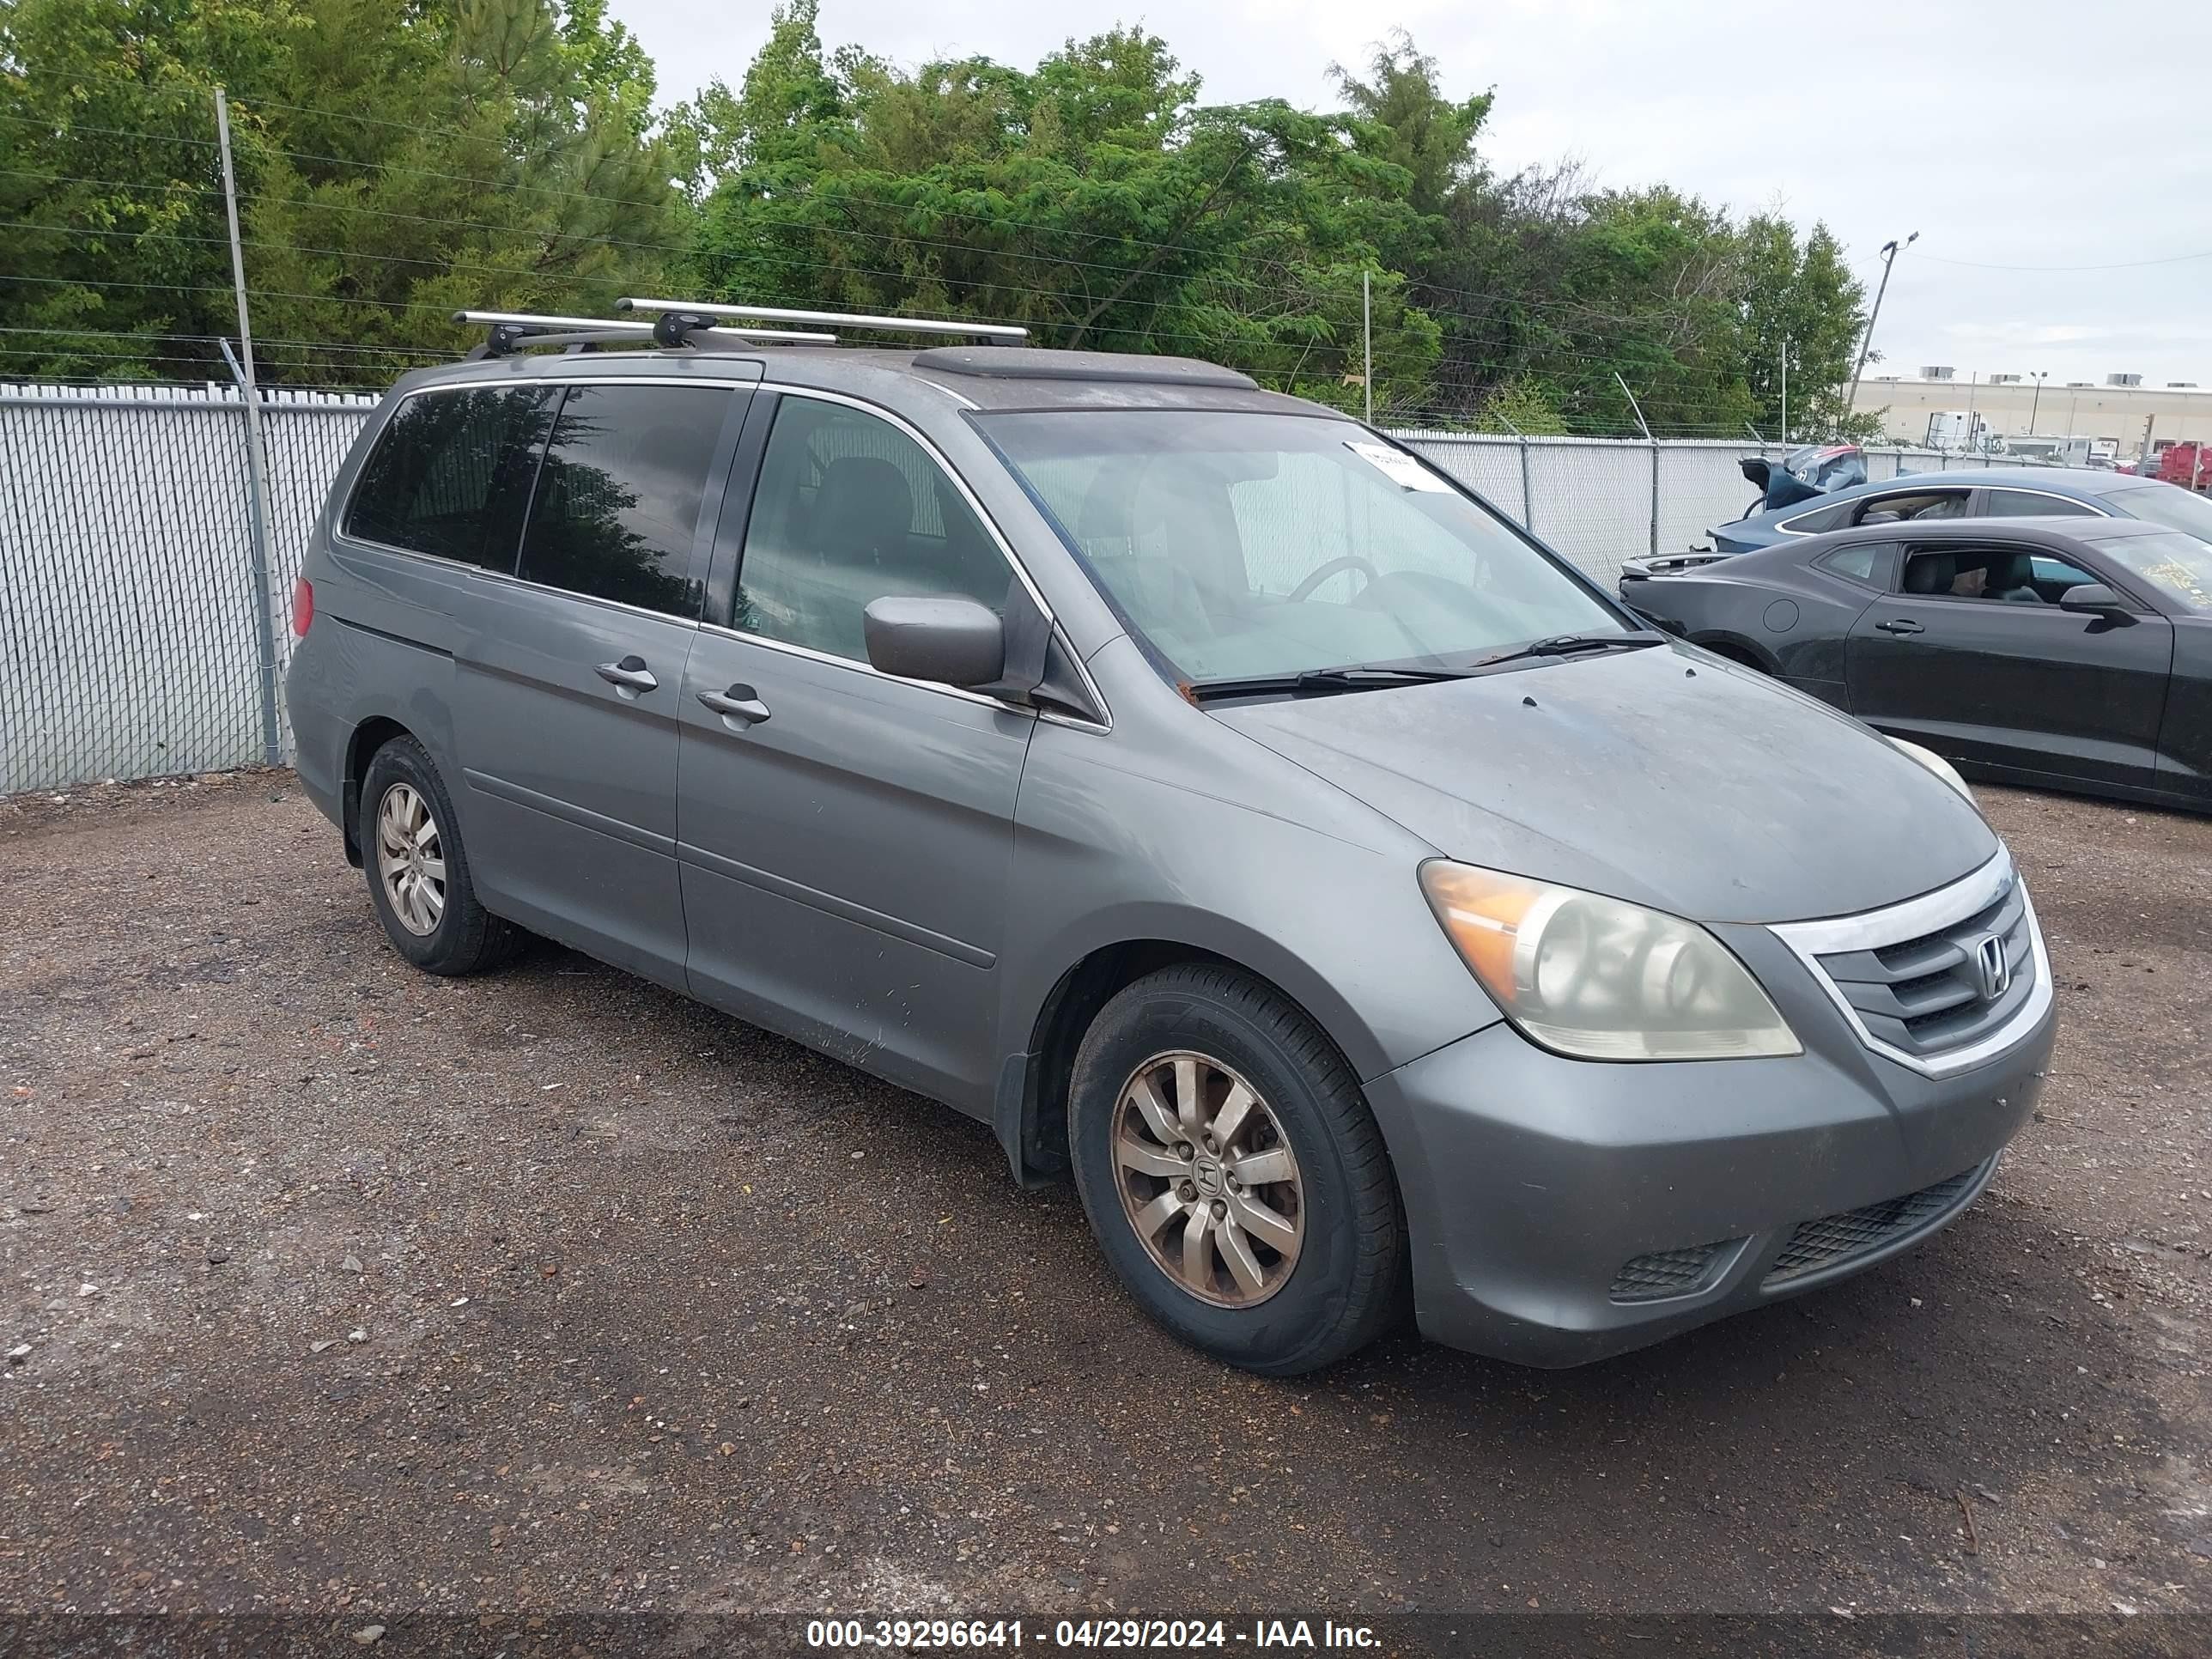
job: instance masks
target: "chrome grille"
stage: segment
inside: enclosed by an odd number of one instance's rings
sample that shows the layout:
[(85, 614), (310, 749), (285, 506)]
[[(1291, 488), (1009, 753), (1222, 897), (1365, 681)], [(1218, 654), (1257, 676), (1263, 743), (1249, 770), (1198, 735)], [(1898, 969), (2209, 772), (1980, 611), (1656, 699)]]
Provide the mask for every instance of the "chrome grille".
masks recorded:
[(1911, 1194), (1800, 1224), (1762, 1280), (1762, 1288), (1771, 1288), (1816, 1271), (1848, 1262), (1936, 1224), (1969, 1200), (1995, 1162), (1993, 1158), (1966, 1171)]
[(1942, 890), (1879, 911), (1830, 920), (1778, 925), (1771, 931), (1792, 947), (1820, 978), (1869, 1047), (1934, 1076), (1980, 1062), (2004, 1046), (2014, 1026), (2030, 1024), (2049, 1004), (2051, 988), (2031, 902), (2007, 855), (2002, 854), (1983, 869)]

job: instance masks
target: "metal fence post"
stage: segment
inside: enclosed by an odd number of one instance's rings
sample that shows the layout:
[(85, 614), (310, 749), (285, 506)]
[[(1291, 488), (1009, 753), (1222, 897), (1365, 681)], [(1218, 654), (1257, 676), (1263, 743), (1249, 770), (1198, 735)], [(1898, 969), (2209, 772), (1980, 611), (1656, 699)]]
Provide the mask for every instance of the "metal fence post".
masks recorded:
[(1501, 412), (1498, 412), (1498, 418), (1506, 425), (1517, 441), (1523, 499), (1522, 524), (1524, 530), (1534, 535), (1533, 512), (1534, 502), (1531, 479), (1528, 436)]
[(1621, 376), (1616, 371), (1616, 380), (1628, 399), (1637, 420), (1650, 448), (1651, 474), (1650, 536), (1650, 552), (1656, 556), (1658, 553), (1661, 497), (1661, 455), (1658, 443), (1641, 412), (1640, 406)]
[(265, 764), (282, 764), (283, 750), (276, 698), (275, 639), (270, 575), (268, 470), (255, 376), (225, 91), (217, 87), (215, 97), (237, 315), (240, 325), (240, 355), (234, 355), (227, 340), (220, 342), (223, 357), (240, 390), (245, 423), (252, 527), (251, 562), (255, 604), (255, 635), (259, 667), (261, 713)]

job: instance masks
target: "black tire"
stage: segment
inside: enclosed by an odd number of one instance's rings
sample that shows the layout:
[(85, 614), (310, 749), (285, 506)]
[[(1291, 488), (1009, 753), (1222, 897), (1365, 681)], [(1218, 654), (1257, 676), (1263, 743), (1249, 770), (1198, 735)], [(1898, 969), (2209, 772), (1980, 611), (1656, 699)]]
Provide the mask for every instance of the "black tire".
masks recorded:
[[(427, 752), (412, 737), (397, 737), (378, 749), (369, 763), (362, 787), (356, 833), (374, 908), (394, 950), (416, 966), (440, 976), (461, 976), (489, 969), (510, 957), (522, 935), (519, 928), (487, 911), (476, 896), (451, 798)], [(442, 904), (427, 931), (402, 918), (386, 887), (380, 859), (380, 818), (390, 794), (406, 789), (427, 806), (444, 870)]]
[[(1407, 1310), (1408, 1279), (1405, 1225), (1389, 1152), (1352, 1073), (1319, 1029), (1299, 1009), (1246, 973), (1214, 964), (1191, 963), (1160, 970), (1124, 988), (1099, 1012), (1079, 1048), (1071, 1083), (1069, 1133), (1075, 1180), (1091, 1225), (1116, 1275), (1152, 1318), (1185, 1342), (1230, 1364), (1261, 1375), (1291, 1376), (1330, 1365), (1385, 1333)], [(1123, 1196), (1130, 1179), (1116, 1155), (1125, 1091), (1146, 1064), (1176, 1052), (1199, 1055), (1247, 1082), (1273, 1117), (1262, 1135), (1279, 1134), (1296, 1159), (1303, 1238), (1279, 1285), (1249, 1306), (1221, 1306), (1193, 1291), (1146, 1246)], [(1228, 1291), (1226, 1253), (1209, 1259)], [(1170, 1223), (1170, 1237), (1188, 1223)]]

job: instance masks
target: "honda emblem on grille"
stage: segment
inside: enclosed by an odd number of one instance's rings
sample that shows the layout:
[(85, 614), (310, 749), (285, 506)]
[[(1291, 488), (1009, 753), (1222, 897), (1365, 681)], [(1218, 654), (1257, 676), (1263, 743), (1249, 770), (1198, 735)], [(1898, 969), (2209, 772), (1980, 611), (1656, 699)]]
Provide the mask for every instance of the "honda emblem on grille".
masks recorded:
[(1999, 935), (1990, 934), (1984, 937), (1974, 949), (1974, 965), (1984, 999), (1992, 1000), (2002, 996), (2010, 985), (2011, 969), (2003, 940)]

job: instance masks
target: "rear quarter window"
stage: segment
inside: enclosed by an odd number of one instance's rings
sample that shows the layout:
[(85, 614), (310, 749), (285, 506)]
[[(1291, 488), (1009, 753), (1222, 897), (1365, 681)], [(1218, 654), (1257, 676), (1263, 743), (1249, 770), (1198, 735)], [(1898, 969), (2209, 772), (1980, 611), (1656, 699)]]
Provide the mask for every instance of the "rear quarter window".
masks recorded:
[(543, 389), (469, 389), (420, 392), (407, 398), (379, 436), (349, 499), (342, 531), (349, 537), (494, 570), (512, 570), (538, 456), (550, 422), (554, 395)]
[(1847, 501), (1814, 508), (1784, 521), (1778, 527), (1800, 534), (1813, 534), (1847, 526), (1855, 502)]
[(1870, 586), (1879, 586), (1887, 557), (1892, 550), (1887, 544), (1862, 544), (1835, 550), (1816, 561), (1819, 568), (1856, 582)]

